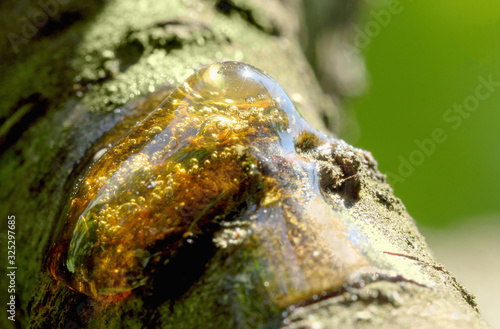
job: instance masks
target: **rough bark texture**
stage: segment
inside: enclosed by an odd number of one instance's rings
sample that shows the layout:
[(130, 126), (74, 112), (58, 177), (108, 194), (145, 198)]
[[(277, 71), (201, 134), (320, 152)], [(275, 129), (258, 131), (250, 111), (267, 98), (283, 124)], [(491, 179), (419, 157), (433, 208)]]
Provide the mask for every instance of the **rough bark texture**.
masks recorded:
[[(16, 7), (4, 4), (2, 34), (15, 33), (18, 39), (2, 39), (0, 98), (0, 135), (2, 156), (0, 160), (2, 239), (6, 236), (7, 214), (16, 215), (17, 276), (16, 299), (18, 307), (15, 324), (2, 315), (0, 325), (4, 328), (141, 328), (154, 326), (166, 328), (278, 328), (285, 325), (291, 328), (488, 328), (477, 311), (473, 298), (442, 266), (435, 264), (430, 252), (400, 200), (396, 198), (368, 152), (346, 146), (334, 152), (325, 166), (349, 168), (349, 162), (358, 164), (353, 171), (359, 184), (359, 201), (347, 201), (333, 189), (328, 200), (338, 211), (359, 221), (375, 234), (391, 242), (400, 252), (413, 257), (398, 257), (399, 271), (361, 280), (362, 284), (348, 286), (329, 298), (304, 306), (283, 310), (268, 302), (252, 268), (251, 257), (235, 248), (220, 249), (208, 262), (204, 271), (180, 296), (150, 299), (146, 296), (135, 295), (118, 304), (100, 303), (78, 293), (55, 281), (43, 265), (61, 207), (67, 200), (75, 172), (86, 165), (99, 145), (105, 145), (104, 135), (126, 116), (130, 116), (128, 103), (161, 88), (168, 90), (180, 83), (200, 65), (218, 60), (235, 60), (247, 62), (266, 71), (282, 85), (303, 115), (315, 128), (324, 129), (322, 117), (338, 112), (329, 98), (322, 93), (298, 43), (300, 3), (292, 0), (286, 1), (198, 1), (192, 0), (150, 1), (111, 1), (103, 3), (90, 0), (83, 3), (75, 1), (57, 5), (48, 21), (33, 27), (35, 31), (29, 35), (23, 32), (26, 17), (30, 22), (42, 9), (36, 1), (18, 1)], [(0, 277), (2, 302), (6, 296), (7, 279), (2, 265)], [(423, 280), (414, 280), (410, 273), (416, 266)], [(6, 244), (3, 240), (2, 255), (6, 255)]]

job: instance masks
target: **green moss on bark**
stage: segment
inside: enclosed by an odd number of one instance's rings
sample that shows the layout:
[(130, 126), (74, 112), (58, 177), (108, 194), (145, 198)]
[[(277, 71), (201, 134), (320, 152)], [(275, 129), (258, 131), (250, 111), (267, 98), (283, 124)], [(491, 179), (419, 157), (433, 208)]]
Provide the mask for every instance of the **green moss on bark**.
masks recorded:
[[(226, 1), (227, 9), (221, 9), (220, 1), (115, 1), (87, 1), (84, 5), (72, 0), (48, 22), (52, 30), (41, 31), (17, 54), (9, 47), (2, 56), (1, 70), (7, 78), (0, 81), (0, 115), (6, 128), (0, 129), (3, 152), (0, 162), (2, 218), (14, 213), (16, 220), (18, 325), (23, 328), (65, 327), (116, 328), (140, 328), (159, 325), (169, 328), (194, 328), (198, 327), (229, 328), (279, 327), (284, 319), (258, 285), (253, 253), (230, 249), (219, 250), (208, 264), (206, 272), (174, 303), (167, 299), (153, 307), (139, 294), (119, 304), (98, 303), (53, 280), (42, 266), (54, 230), (59, 220), (60, 207), (68, 198), (76, 170), (92, 152), (94, 143), (127, 114), (127, 107), (115, 110), (133, 99), (147, 94), (162, 86), (175, 86), (202, 64), (222, 60), (244, 61), (265, 70), (283, 86), (306, 119), (314, 126), (322, 128), (321, 113), (336, 111), (331, 102), (321, 91), (299, 47), (297, 36), (297, 4), (293, 1)], [(470, 318), (465, 323), (477, 328), (488, 327), (464, 299), (465, 294), (448, 273), (423, 266), (424, 273), (441, 285), (434, 290), (406, 283), (370, 283), (371, 291), (379, 291), (380, 295), (372, 296), (367, 291), (357, 290), (290, 312), (288, 320), (296, 327), (317, 322), (328, 327), (331, 323), (353, 328), (361, 323), (367, 328), (404, 326), (414, 319), (420, 319), (416, 327), (439, 326), (453, 314), (449, 309), (459, 309)], [(408, 253), (428, 262), (433, 262), (426, 245), (400, 201), (395, 197), (368, 153), (354, 150), (363, 165), (359, 177), (361, 201), (355, 204), (347, 203), (332, 191), (331, 204), (345, 209), (349, 215), (378, 229)], [(5, 9), (12, 23), (0, 27), (3, 33), (19, 28), (20, 13), (10, 7)], [(442, 292), (444, 301), (436, 316), (427, 314), (426, 303), (437, 300)], [(81, 13), (81, 18), (71, 25), (57, 25), (67, 13)], [(32, 12), (38, 10), (35, 1), (22, 1)], [(12, 327), (12, 323), (2, 316), (1, 327)], [(6, 287), (6, 276), (0, 272), (0, 286)], [(347, 152), (330, 161), (352, 157)], [(6, 231), (6, 221), (2, 220), (0, 226), (2, 233)], [(411, 306), (420, 307), (418, 312), (410, 313)], [(6, 255), (6, 245), (2, 243), (2, 254)], [(3, 288), (0, 295), (4, 301), (6, 292)]]

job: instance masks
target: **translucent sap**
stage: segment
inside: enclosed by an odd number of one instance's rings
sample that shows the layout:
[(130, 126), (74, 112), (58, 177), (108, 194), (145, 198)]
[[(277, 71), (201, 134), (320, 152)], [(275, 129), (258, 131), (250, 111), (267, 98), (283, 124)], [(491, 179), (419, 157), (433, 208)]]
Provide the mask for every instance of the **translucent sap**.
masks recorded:
[(190, 236), (215, 232), (222, 221), (229, 221), (245, 209), (253, 215), (251, 240), (257, 241), (257, 256), (262, 260), (262, 279), (272, 298), (281, 304), (289, 304), (298, 299), (340, 286), (348, 273), (366, 263), (350, 241), (343, 222), (324, 202), (319, 189), (315, 165), (301, 156), (297, 143), (308, 139), (317, 146), (329, 140), (316, 131), (299, 116), (287, 95), (275, 81), (257, 68), (239, 62), (222, 62), (203, 67), (185, 80), (161, 105), (120, 140), (86, 172), (77, 191), (65, 210), (66, 223), (51, 252), (49, 263), (54, 276), (76, 290), (100, 300), (116, 300), (126, 297), (131, 291), (147, 282), (146, 267), (155, 266), (165, 254), (173, 257)]

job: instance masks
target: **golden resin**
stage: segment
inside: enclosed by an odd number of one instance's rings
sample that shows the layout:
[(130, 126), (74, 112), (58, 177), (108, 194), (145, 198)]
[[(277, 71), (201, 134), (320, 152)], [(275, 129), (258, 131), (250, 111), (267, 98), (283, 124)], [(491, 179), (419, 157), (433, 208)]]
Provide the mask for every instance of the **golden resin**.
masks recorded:
[(314, 130), (299, 116), (287, 95), (275, 81), (257, 68), (239, 62), (224, 62), (210, 65), (198, 70), (167, 97), (161, 105), (120, 140), (87, 171), (65, 211), (67, 221), (51, 252), (49, 263), (54, 276), (76, 290), (100, 300), (116, 300), (126, 297), (132, 290), (145, 284), (147, 280), (144, 270), (166, 255), (173, 255), (190, 237), (216, 231), (222, 221), (230, 221), (245, 209), (250, 222), (251, 234), (240, 248), (253, 248), (252, 254), (261, 261), (259, 275), (271, 298), (280, 305), (287, 305), (325, 291), (339, 288), (349, 274), (368, 263), (360, 252), (359, 237), (354, 238), (344, 222), (324, 201), (318, 184), (319, 178), (315, 164), (302, 157), (299, 145), (329, 143), (330, 139)]

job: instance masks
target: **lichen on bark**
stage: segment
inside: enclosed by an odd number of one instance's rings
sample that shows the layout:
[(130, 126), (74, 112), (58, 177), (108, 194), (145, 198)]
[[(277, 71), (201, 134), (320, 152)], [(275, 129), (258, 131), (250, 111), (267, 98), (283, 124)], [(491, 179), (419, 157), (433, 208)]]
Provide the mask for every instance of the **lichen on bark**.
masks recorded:
[[(155, 326), (169, 328), (245, 328), (310, 327), (314, 325), (370, 328), (387, 327), (488, 328), (477, 312), (472, 297), (447, 271), (435, 263), (429, 250), (400, 200), (396, 198), (370, 154), (341, 142), (327, 154), (306, 152), (306, 156), (325, 172), (339, 179), (325, 182), (332, 185), (325, 197), (333, 208), (355, 220), (376, 238), (389, 240), (400, 252), (415, 258), (394, 256), (399, 272), (374, 275), (366, 273), (324, 300), (284, 310), (269, 301), (256, 273), (253, 253), (231, 246), (219, 249), (195, 248), (186, 251), (186, 257), (205, 252), (208, 260), (198, 275), (180, 289), (176, 298), (152, 298), (155, 288), (162, 292), (162, 282), (149, 293), (131, 296), (119, 304), (102, 303), (80, 294), (53, 280), (44, 267), (44, 261), (63, 205), (67, 200), (76, 176), (100, 148), (105, 147), (116, 133), (125, 131), (141, 115), (129, 112), (142, 97), (156, 90), (172, 90), (200, 65), (223, 60), (243, 61), (261, 68), (276, 79), (308, 122), (319, 129), (324, 129), (322, 115), (338, 111), (328, 97), (322, 93), (301, 51), (298, 40), (300, 7), (299, 1), (232, 1), (186, 0), (164, 1), (87, 1), (83, 4), (73, 0), (59, 5), (56, 13), (30, 37), (23, 36), (23, 14), (29, 20), (42, 9), (37, 2), (25, 0), (19, 7), (4, 5), (4, 15), (10, 17), (0, 30), (22, 36), (28, 41), (18, 45), (18, 51), (4, 40), (1, 71), (7, 77), (0, 84), (0, 102), (2, 155), (0, 163), (2, 218), (14, 213), (17, 221), (16, 235), (18, 276), (16, 293), (18, 326), (24, 328), (74, 328), (78, 327), (139, 328)], [(175, 273), (167, 272), (164, 279), (179, 279)], [(215, 242), (224, 246), (224, 230)], [(408, 274), (408, 267), (415, 271), (421, 282)], [(2, 328), (13, 325), (2, 316)], [(5, 287), (6, 276), (1, 274), (0, 281)], [(144, 104), (145, 112), (156, 105)], [(4, 233), (7, 225), (2, 220), (1, 228)], [(27, 8), (26, 12), (18, 13), (20, 7)]]

